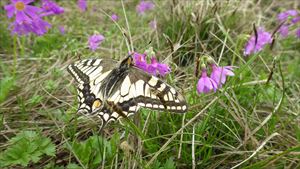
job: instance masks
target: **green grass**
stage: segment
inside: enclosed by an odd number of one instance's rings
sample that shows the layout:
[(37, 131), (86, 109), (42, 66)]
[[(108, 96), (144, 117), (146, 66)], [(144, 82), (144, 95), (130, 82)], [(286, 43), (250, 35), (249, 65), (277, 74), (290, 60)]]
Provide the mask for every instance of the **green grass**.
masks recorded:
[[(261, 52), (247, 57), (243, 57), (243, 48), (252, 31), (253, 23), (264, 27), (271, 32), (276, 28), (276, 15), (282, 10), (298, 6), (297, 2), (283, 2), (261, 1), (257, 5), (256, 1), (213, 3), (209, 1), (155, 1), (157, 7), (143, 16), (136, 15), (135, 8), (138, 1), (123, 2), (130, 29), (131, 43), (135, 49), (141, 53), (152, 46), (159, 60), (165, 60), (172, 68), (172, 73), (164, 79), (184, 93), (189, 105), (189, 110), (185, 115), (142, 109), (134, 117), (130, 117), (130, 122), (123, 120), (122, 124), (117, 122), (109, 124), (101, 134), (99, 130), (99, 120), (81, 117), (75, 114), (77, 108), (76, 89), (71, 77), (66, 70), (66, 66), (80, 58), (113, 58), (119, 61), (129, 53), (123, 33), (129, 36), (121, 1), (89, 1), (89, 10), (83, 13), (79, 12), (75, 2), (59, 1), (66, 11), (63, 15), (49, 17), (48, 21), (52, 23), (52, 27), (46, 35), (38, 37), (33, 35), (14, 38), (7, 29), (9, 22), (4, 12), (0, 10), (0, 79), (0, 168), (107, 168), (232, 168), (299, 168), (300, 160), (300, 108), (299, 104), (300, 90), (299, 52), (300, 40), (293, 36), (284, 39), (277, 35), (273, 49), (266, 48)], [(230, 77), (222, 89), (214, 93), (197, 95), (195, 87), (198, 79), (195, 75), (195, 58), (210, 56), (221, 65), (232, 65), (237, 66), (234, 77)], [(96, 31), (104, 35), (106, 39), (95, 53), (87, 49), (87, 38)], [(113, 11), (121, 17), (118, 23), (123, 32), (104, 13), (110, 15)], [(158, 23), (158, 30), (151, 30), (148, 24), (155, 17)], [(57, 28), (60, 24), (66, 26), (66, 35), (61, 35)], [(0, 1), (1, 6), (7, 3)]]

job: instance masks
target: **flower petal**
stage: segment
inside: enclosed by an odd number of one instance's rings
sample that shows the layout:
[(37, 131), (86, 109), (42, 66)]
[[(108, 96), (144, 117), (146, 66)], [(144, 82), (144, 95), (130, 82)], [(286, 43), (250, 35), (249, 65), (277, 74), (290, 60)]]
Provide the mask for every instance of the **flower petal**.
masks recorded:
[(210, 81), (212, 85), (214, 91), (215, 93), (218, 88), (218, 85), (214, 80), (210, 79)]
[(87, 7), (87, 3), (86, 0), (78, 0), (77, 3), (77, 5), (82, 12), (85, 11), (86, 11)]
[(211, 82), (209, 77), (207, 77), (203, 79), (205, 87), (210, 90), (214, 89), (213, 88), (213, 86)]
[(14, 14), (15, 12), (15, 8), (13, 4), (8, 5), (4, 6), (5, 11), (6, 10), (8, 18), (11, 18)]
[(293, 18), (291, 22), (294, 24), (295, 24), (300, 21), (300, 16)]
[(150, 64), (149, 66), (148, 64), (147, 71), (147, 72), (155, 76), (157, 75), (157, 69), (154, 65)]
[(170, 72), (171, 71), (170, 67), (166, 64), (158, 64), (158, 67), (157, 68), (159, 72), (162, 76), (164, 76)]
[(34, 1), (35, 0), (22, 0), (24, 4), (28, 4)]
[(95, 35), (90, 36), (88, 40), (89, 48), (93, 51), (95, 51), (105, 38), (104, 36), (99, 34), (95, 34)]
[(265, 45), (272, 43), (272, 36), (269, 32), (265, 32), (263, 28), (259, 27), (257, 31), (257, 37), (254, 36), (256, 35), (251, 36), (251, 37), (248, 41), (245, 47), (244, 51), (244, 55), (246, 56), (251, 54), (254, 53), (261, 51), (263, 49)]
[(233, 67), (231, 66), (224, 66), (224, 69), (226, 76), (234, 76), (235, 75), (233, 71)]
[(41, 8), (35, 7), (36, 6), (27, 5), (24, 11), (26, 13), (31, 17), (34, 19), (34, 18), (38, 18), (39, 16), (36, 14), (42, 11)]
[(198, 81), (197, 86), (197, 91), (199, 94), (204, 92), (204, 85), (203, 80), (201, 77)]
[(17, 11), (16, 16), (16, 22), (19, 23), (26, 21), (31, 21), (31, 19), (22, 11)]
[(140, 14), (144, 14), (146, 11), (151, 10), (156, 6), (150, 1), (140, 1), (140, 2), (136, 7), (136, 11)]
[(283, 12), (282, 12), (278, 14), (277, 18), (279, 21), (283, 21), (287, 20), (289, 16), (295, 16), (299, 13), (295, 10), (288, 10)]
[(112, 13), (111, 18), (113, 21), (117, 21), (119, 19), (118, 15), (114, 14), (113, 15)]
[(296, 31), (296, 35), (299, 39), (300, 37), (300, 29), (299, 27)]

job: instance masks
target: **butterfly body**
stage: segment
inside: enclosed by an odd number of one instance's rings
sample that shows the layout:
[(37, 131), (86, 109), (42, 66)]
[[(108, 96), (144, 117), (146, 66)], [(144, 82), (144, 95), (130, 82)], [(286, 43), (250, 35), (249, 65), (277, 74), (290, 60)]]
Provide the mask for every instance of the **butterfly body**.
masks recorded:
[(131, 55), (126, 58), (118, 65), (114, 60), (98, 59), (90, 59), (78, 61), (68, 66), (68, 70), (78, 84), (78, 95), (79, 105), (78, 112), (89, 115), (97, 115), (102, 121), (103, 126), (110, 121), (114, 121), (134, 114), (142, 107), (158, 110), (168, 110), (174, 112), (183, 113), (187, 111), (187, 105), (184, 97), (171, 86), (167, 84), (158, 78), (150, 75), (139, 69), (134, 66)]

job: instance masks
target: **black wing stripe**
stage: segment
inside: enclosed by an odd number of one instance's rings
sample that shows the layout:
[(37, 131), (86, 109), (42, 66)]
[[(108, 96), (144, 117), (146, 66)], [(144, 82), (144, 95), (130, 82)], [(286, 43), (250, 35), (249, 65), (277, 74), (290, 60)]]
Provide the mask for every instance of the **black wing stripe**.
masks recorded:
[[(150, 108), (156, 110), (164, 110), (166, 109), (174, 112), (181, 113), (186, 111), (187, 107), (188, 106), (181, 104), (183, 103), (176, 103), (172, 101), (165, 101), (163, 102), (159, 99), (155, 99), (143, 96), (137, 96), (139, 97), (132, 98), (119, 104), (122, 109), (129, 112), (136, 112), (139, 108), (140, 107)], [(130, 109), (131, 108), (133, 109)]]
[(68, 71), (78, 83), (89, 83), (89, 76), (88, 76), (85, 74), (73, 64), (72, 64), (68, 66)]
[(93, 65), (96, 61), (96, 59), (92, 59), (91, 63), (89, 64), (91, 65), (95, 66)]

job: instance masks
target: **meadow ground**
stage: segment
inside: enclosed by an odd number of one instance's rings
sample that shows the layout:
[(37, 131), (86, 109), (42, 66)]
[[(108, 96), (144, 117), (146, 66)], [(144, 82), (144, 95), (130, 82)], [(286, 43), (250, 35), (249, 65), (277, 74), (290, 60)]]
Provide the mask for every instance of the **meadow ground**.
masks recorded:
[[(277, 16), (280, 12), (291, 9), (299, 10), (300, 1), (273, 1), (269, 0), (259, 1), (182, 1), (178, 0), (154, 1), (154, 8), (141, 15), (135, 10), (139, 1), (123, 1), (88, 0), (87, 10), (83, 12), (79, 10), (75, 1), (57, 1), (59, 5), (65, 9), (63, 14), (44, 17), (53, 26), (42, 36), (31, 34), (24, 36), (14, 36), (8, 28), (14, 18), (7, 18), (4, 8), (11, 1), (5, 0), (0, 2), (0, 80), (0, 168), (152, 168), (156, 169), (163, 168), (300, 168), (300, 68), (300, 39), (295, 34), (296, 29), (300, 27), (299, 23), (289, 27), (290, 31), (286, 37), (281, 36), (278, 28), (288, 22), (279, 22)], [(189, 112), (180, 114), (143, 109), (129, 119), (134, 122), (135, 126), (125, 121), (121, 124), (116, 122), (108, 125), (101, 134), (99, 130), (98, 120), (94, 118), (77, 118), (76, 112), (78, 103), (74, 81), (66, 69), (69, 64), (80, 59), (106, 57), (120, 60), (128, 54), (130, 47), (141, 54), (152, 46), (158, 60), (171, 66), (171, 73), (162, 78), (184, 94), (189, 105)], [(221, 66), (234, 65), (234, 76), (227, 77), (225, 84), (215, 92), (197, 94), (196, 87), (201, 72), (198, 64), (207, 56), (211, 57)], [(257, 31), (260, 26), (272, 34), (272, 41), (260, 51), (244, 57), (245, 46), (251, 35), (258, 35)], [(102, 34), (105, 38), (95, 52), (88, 48), (88, 37), (96, 33)], [(120, 17), (114, 23), (110, 17), (114, 12)], [(59, 31), (60, 25), (65, 28), (64, 34)], [(157, 23), (156, 27), (149, 23), (155, 19)], [(34, 2), (34, 6), (39, 6), (39, 2)]]

